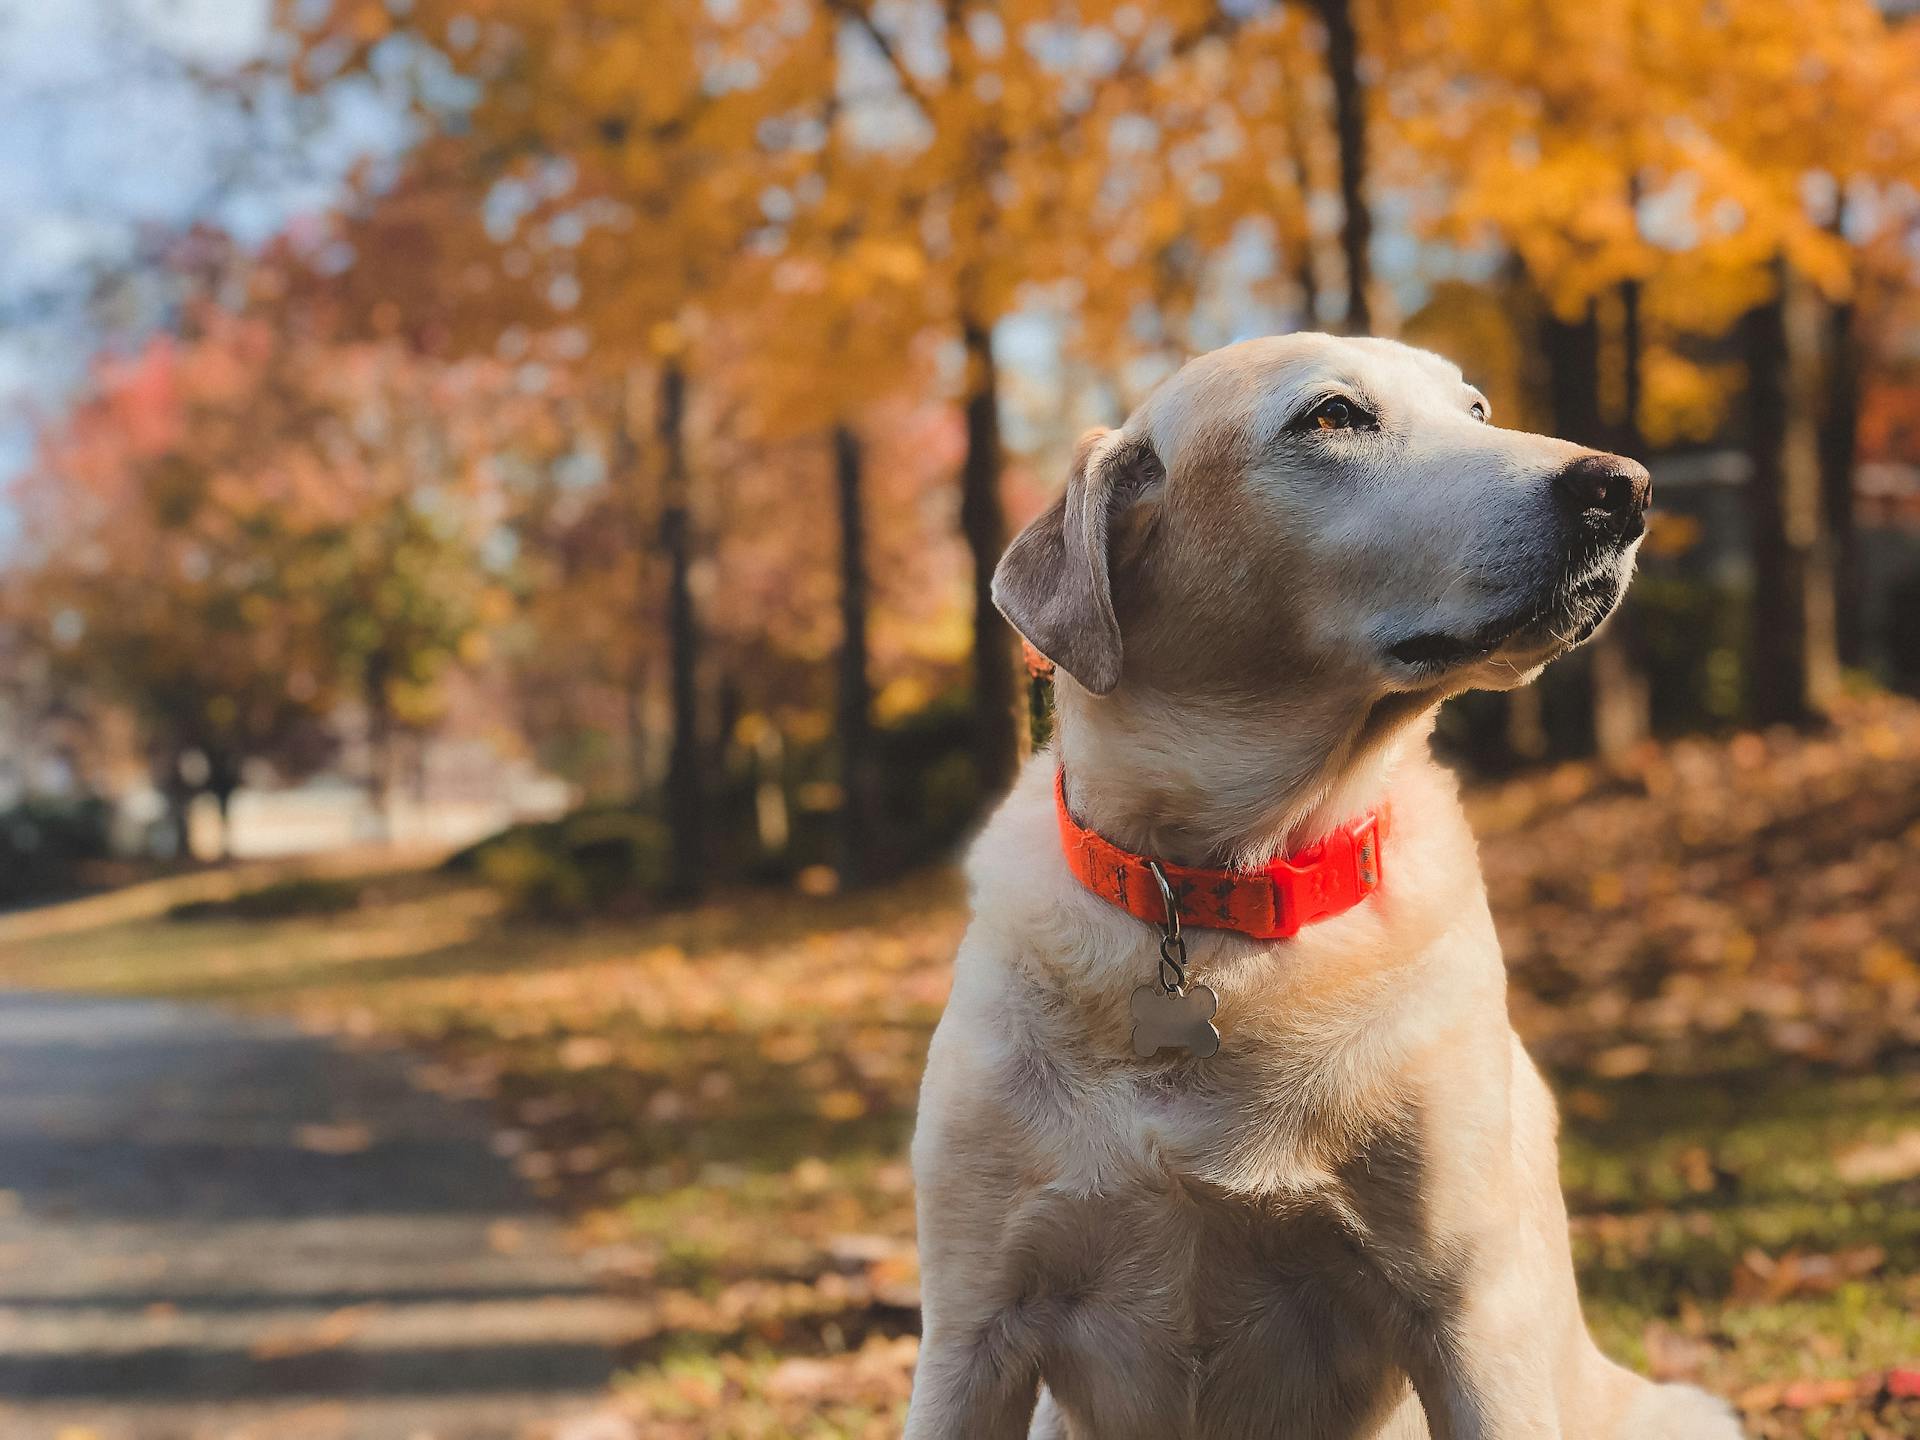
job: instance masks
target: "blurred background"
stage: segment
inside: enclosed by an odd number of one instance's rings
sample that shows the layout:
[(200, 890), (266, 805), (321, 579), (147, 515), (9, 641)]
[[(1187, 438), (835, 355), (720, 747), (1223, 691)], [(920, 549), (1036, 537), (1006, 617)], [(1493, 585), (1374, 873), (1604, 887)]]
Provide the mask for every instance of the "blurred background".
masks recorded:
[(1008, 0), (10, 0), (0, 15), (0, 911), (0, 1435), (871, 1436), (897, 1434), (918, 1328), (906, 1143), (919, 1067), (964, 915), (952, 857), (1032, 743), (1028, 684), (986, 582), (1009, 536), (1057, 492), (1078, 433), (1113, 423), (1188, 354), (1250, 335), (1309, 328), (1394, 335), (1456, 358), (1504, 422), (1634, 454), (1652, 468), (1658, 508), (1629, 603), (1596, 640), (1529, 690), (1450, 704), (1436, 742), (1467, 776), (1523, 1030), (1560, 1092), (1576, 1249), (1597, 1332), (1621, 1359), (1728, 1394), (1757, 1436), (1920, 1436), (1920, 670), (1920, 10), (1903, 0)]

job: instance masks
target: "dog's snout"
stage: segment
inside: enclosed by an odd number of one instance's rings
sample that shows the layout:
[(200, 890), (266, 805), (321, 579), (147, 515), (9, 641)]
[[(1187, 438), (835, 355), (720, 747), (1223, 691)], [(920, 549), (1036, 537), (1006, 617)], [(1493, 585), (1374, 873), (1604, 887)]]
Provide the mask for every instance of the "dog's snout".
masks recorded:
[(1553, 481), (1556, 497), (1564, 508), (1575, 513), (1598, 511), (1615, 520), (1632, 521), (1643, 515), (1651, 499), (1651, 479), (1644, 466), (1628, 458), (1612, 454), (1590, 453), (1573, 461), (1555, 475)]

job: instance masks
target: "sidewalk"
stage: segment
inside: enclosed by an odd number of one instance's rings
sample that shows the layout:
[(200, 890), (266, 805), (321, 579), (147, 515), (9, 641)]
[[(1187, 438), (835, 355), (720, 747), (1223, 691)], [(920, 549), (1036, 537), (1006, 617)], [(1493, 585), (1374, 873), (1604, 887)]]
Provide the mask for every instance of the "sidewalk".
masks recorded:
[(14, 1440), (84, 1434), (102, 1440), (266, 1440), (508, 1440), (556, 1417), (590, 1411), (613, 1373), (612, 1346), (632, 1324), (627, 1306), (603, 1293), (493, 1149), (483, 1112), (410, 1086), (400, 1054), (349, 1052), (286, 1027), (170, 1004), (0, 993), (0, 1433)]

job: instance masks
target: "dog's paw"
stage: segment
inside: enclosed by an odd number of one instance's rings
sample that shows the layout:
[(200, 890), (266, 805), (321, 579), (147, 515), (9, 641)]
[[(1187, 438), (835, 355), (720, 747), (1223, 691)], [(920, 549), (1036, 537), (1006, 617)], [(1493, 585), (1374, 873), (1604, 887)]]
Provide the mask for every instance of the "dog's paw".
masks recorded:
[(1620, 1430), (1617, 1440), (1745, 1440), (1732, 1408), (1722, 1400), (1690, 1385), (1663, 1384), (1646, 1386), (1637, 1397)]

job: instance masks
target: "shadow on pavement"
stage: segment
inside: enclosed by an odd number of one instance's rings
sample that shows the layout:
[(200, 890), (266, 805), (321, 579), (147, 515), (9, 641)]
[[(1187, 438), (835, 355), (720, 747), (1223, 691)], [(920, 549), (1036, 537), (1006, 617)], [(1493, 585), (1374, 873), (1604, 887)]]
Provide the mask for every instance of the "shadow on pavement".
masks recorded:
[(221, 1406), (241, 1407), (259, 1425), (263, 1405), (342, 1401), (342, 1435), (416, 1434), (423, 1413), (464, 1437), (601, 1393), (634, 1317), (629, 1305), (604, 1293), (493, 1146), (485, 1111), (414, 1087), (404, 1055), (347, 1051), (278, 1023), (241, 1020), (192, 1006), (31, 994), (0, 994), (0, 1434), (40, 1434), (35, 1420), (129, 1436), (221, 1434)]

